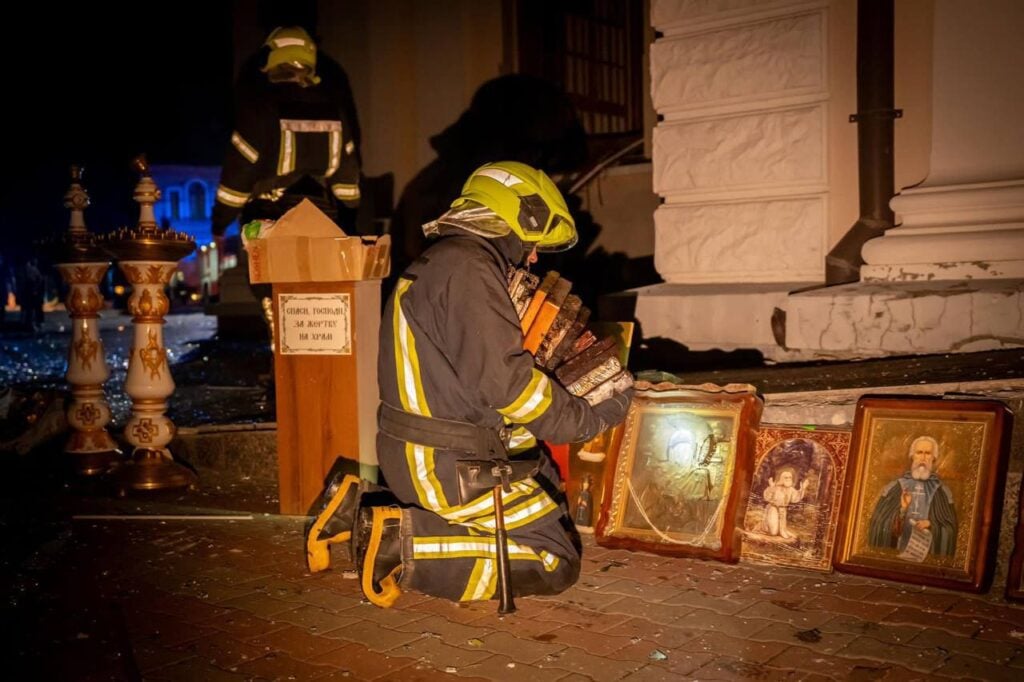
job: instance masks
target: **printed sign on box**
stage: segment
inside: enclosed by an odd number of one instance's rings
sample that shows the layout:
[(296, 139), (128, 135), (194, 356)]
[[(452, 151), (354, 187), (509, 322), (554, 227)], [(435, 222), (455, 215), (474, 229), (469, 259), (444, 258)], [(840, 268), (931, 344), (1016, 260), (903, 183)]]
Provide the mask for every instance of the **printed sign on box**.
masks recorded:
[(351, 337), (350, 296), (347, 292), (330, 294), (279, 294), (278, 300), (280, 315), (280, 353), (296, 355), (350, 355), (352, 351)]

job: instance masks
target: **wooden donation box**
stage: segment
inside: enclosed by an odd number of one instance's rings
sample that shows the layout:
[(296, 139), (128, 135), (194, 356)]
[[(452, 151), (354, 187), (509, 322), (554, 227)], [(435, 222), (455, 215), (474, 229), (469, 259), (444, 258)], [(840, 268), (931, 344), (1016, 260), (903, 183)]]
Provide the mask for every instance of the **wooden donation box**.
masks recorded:
[(305, 200), (270, 226), (264, 226), (257, 238), (246, 239), (252, 283), (272, 283), (272, 299), (280, 512), (293, 515), (306, 515), (323, 488), (325, 478), (340, 456), (343, 467), (373, 481), (377, 476), (376, 439), (378, 333), (381, 307), (381, 280), (389, 271), (390, 237), (350, 237), (310, 202)]

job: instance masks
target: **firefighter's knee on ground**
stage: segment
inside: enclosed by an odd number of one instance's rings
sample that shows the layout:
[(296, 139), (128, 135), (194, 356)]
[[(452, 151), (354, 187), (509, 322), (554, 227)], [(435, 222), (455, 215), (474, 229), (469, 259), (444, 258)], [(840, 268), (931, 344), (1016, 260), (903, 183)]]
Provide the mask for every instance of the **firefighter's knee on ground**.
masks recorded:
[(576, 584), (580, 573), (580, 564), (578, 560), (575, 562), (565, 562), (560, 569), (548, 575), (544, 583), (544, 591), (535, 592), (532, 594), (545, 594), (549, 595), (560, 594)]

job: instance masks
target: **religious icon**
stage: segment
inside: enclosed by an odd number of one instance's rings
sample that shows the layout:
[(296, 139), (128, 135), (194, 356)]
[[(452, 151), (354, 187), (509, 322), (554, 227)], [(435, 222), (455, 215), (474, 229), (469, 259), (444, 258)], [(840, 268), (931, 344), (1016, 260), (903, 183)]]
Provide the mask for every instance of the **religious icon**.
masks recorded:
[(761, 402), (751, 387), (683, 386), (667, 383), (653, 385), (640, 381), (619, 442), (613, 448), (615, 459), (607, 465), (614, 471), (610, 493), (605, 495), (597, 531), (597, 543), (607, 546), (618, 546), (680, 556), (698, 556), (733, 561), (738, 557), (734, 545), (736, 522), (749, 480), (749, 465)]
[(983, 591), (991, 579), (994, 549), (1001, 513), (1010, 415), (1004, 404), (997, 401), (866, 397), (859, 400), (841, 513), (835, 565), (842, 571), (968, 591)]
[(816, 426), (761, 425), (757, 435), (754, 471), (744, 519), (742, 560), (758, 563), (830, 571), (836, 518), (851, 436), (850, 431)]
[(573, 513), (573, 519), (575, 524), (579, 527), (588, 527), (592, 526), (593, 505), (591, 487), (592, 489), (592, 478), (590, 474), (586, 474), (581, 480), (580, 486), (580, 490), (576, 497)]

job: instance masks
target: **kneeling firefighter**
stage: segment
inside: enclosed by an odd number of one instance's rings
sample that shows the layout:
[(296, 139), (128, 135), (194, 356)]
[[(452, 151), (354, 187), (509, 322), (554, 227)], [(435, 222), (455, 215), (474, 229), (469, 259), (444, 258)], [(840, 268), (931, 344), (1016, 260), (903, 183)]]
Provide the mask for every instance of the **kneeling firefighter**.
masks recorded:
[[(307, 554), (312, 572), (329, 566), (329, 545), (350, 540), (365, 596), (377, 606), (391, 606), (404, 589), (458, 601), (495, 599), (500, 565), (496, 538), (506, 531), (512, 590), (516, 595), (561, 593), (577, 580), (580, 564), (578, 540), (567, 512), (558, 473), (535, 439), (561, 443), (587, 441), (624, 418), (633, 393), (630, 389), (592, 407), (547, 377), (523, 348), (523, 333), (506, 285), (511, 269), (536, 260), (536, 252), (569, 249), (577, 240), (574, 222), (557, 187), (545, 173), (515, 161), (484, 164), (472, 174), (448, 212), (423, 228), (435, 243), (402, 274), (386, 307), (381, 327), (378, 375), (382, 403), (378, 417), (378, 458), (391, 500), (352, 475), (332, 480), (324, 496), (324, 507), (307, 534)], [(466, 486), (466, 459), (499, 461), (505, 487), (492, 495)], [(496, 519), (496, 499), (505, 513)]]

